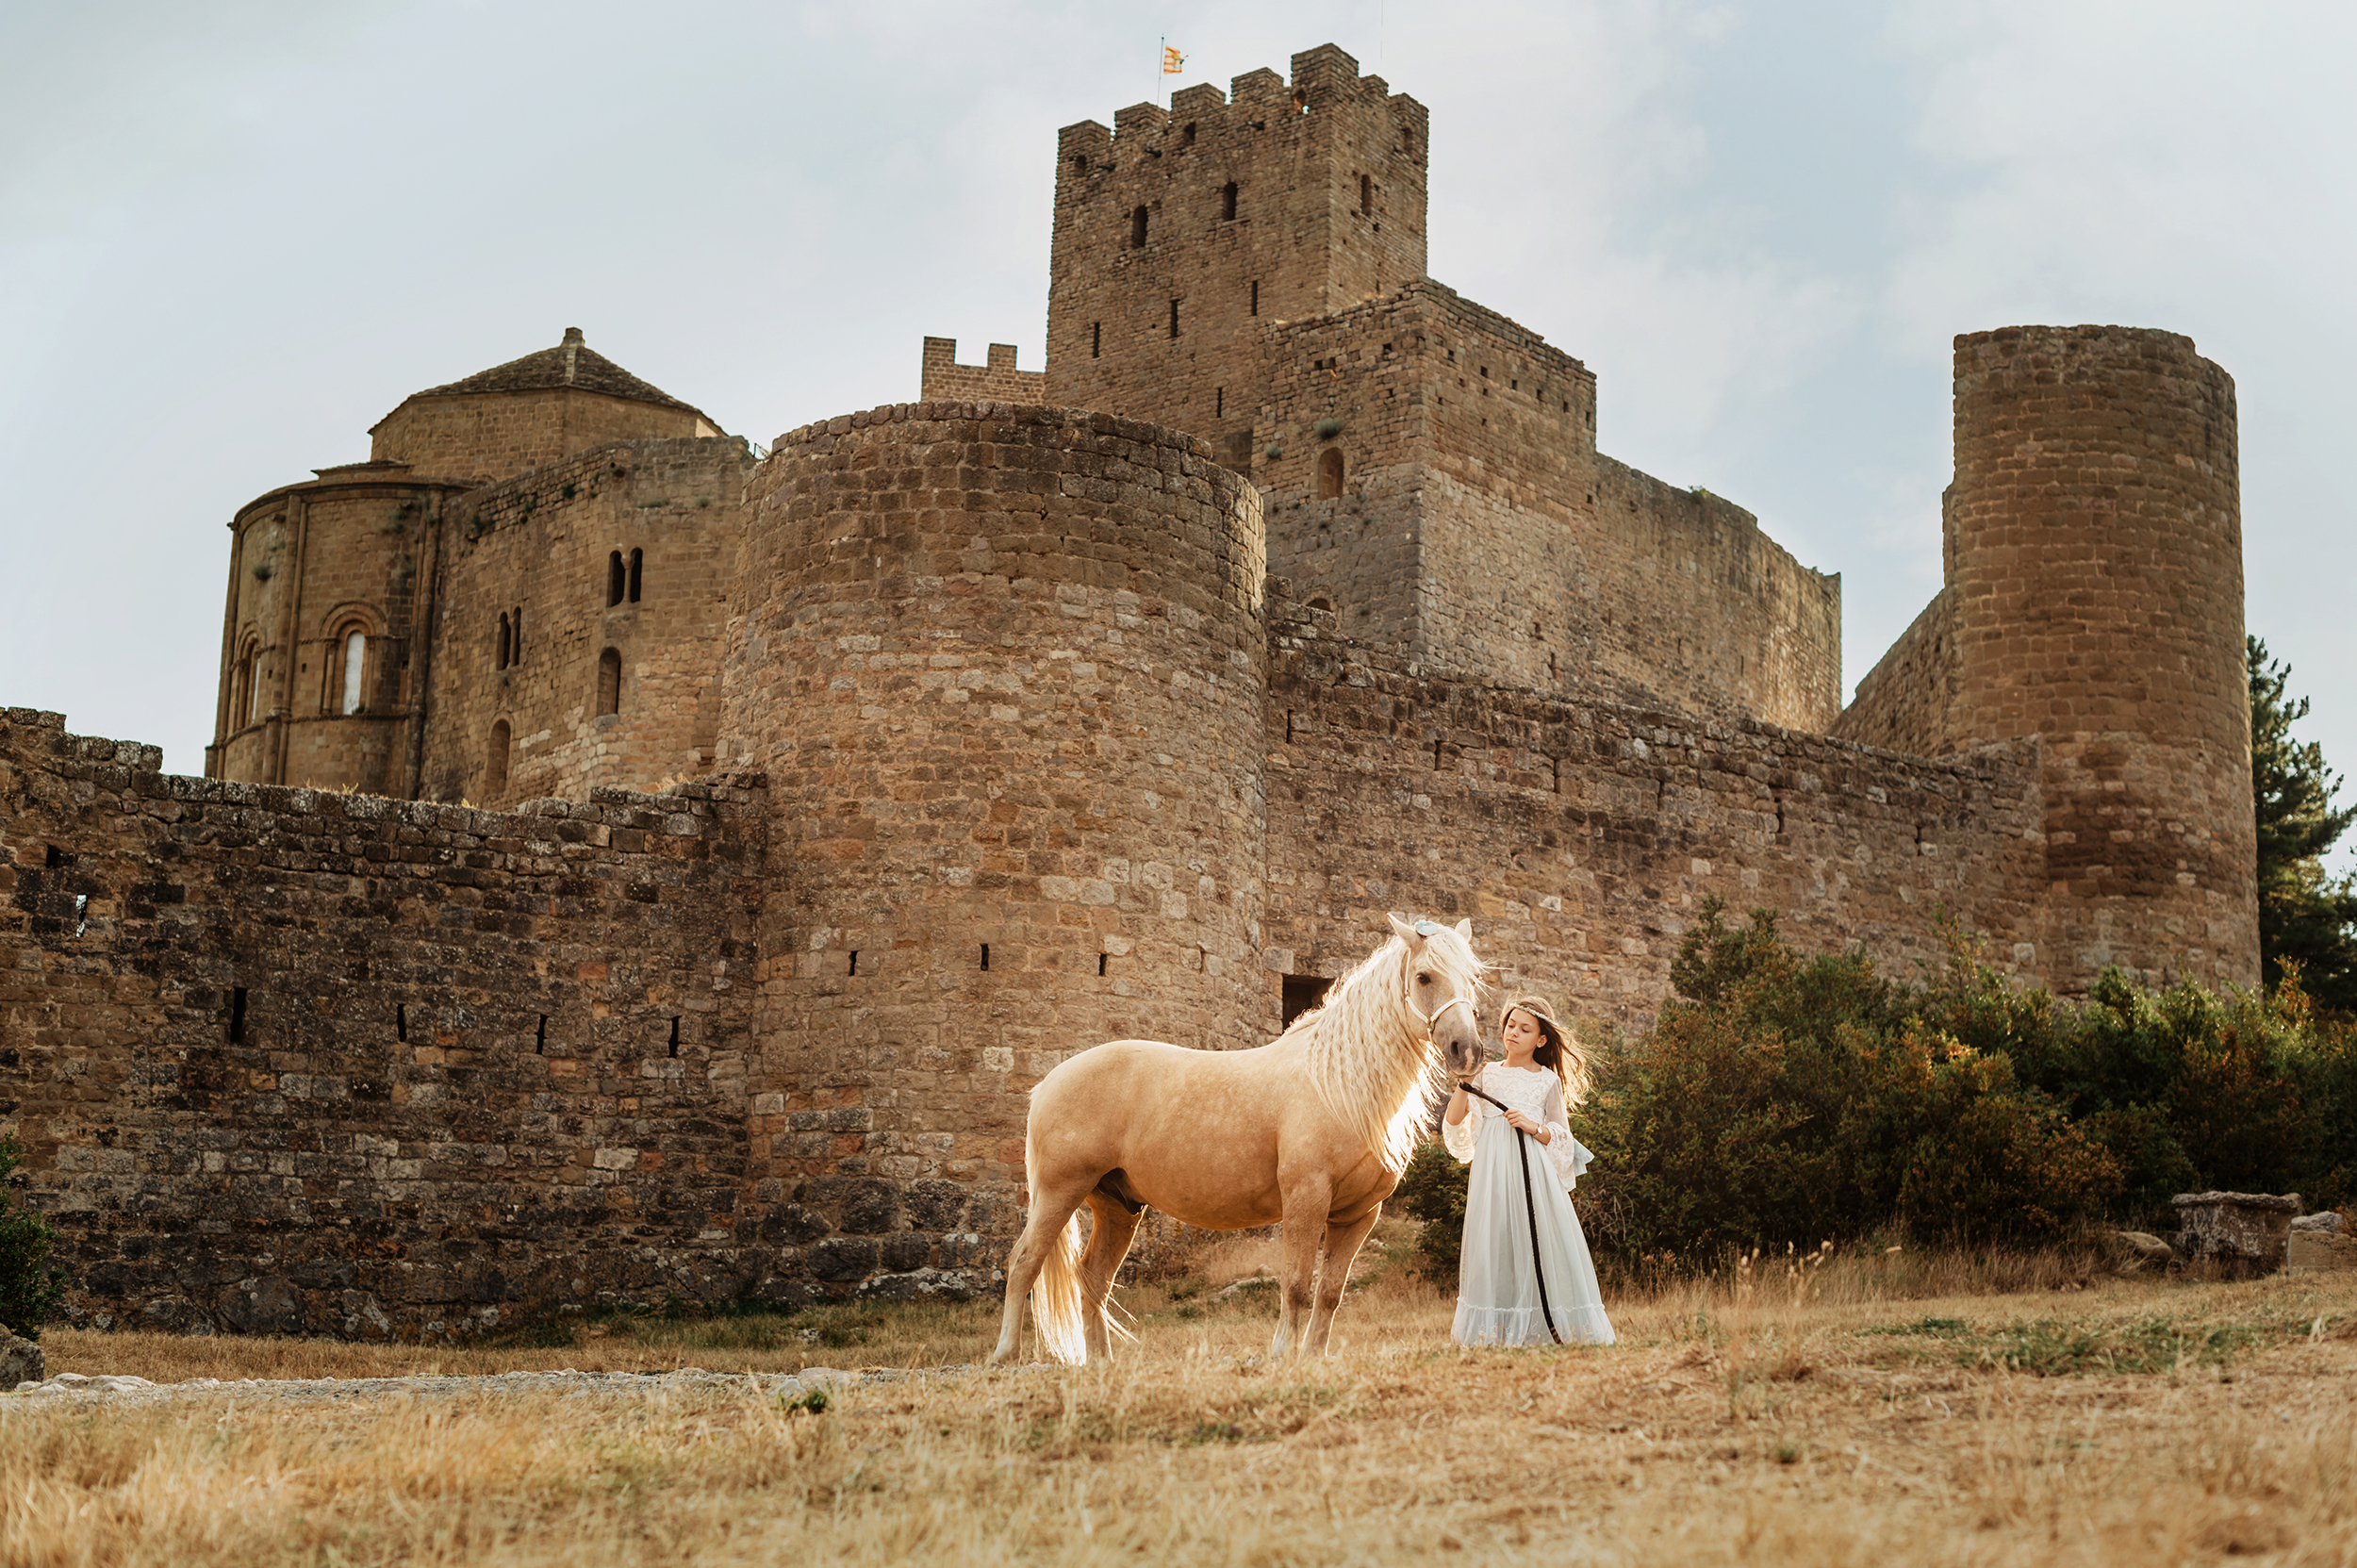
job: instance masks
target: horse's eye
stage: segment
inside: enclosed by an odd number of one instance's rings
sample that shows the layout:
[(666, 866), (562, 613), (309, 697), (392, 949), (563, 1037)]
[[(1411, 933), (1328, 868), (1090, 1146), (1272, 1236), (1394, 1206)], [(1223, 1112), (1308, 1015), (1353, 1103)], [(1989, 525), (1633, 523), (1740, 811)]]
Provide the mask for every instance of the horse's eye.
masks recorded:
[(1428, 985), (1432, 983), (1432, 976), (1428, 973), (1419, 973), (1417, 977), (1417, 983), (1421, 985)]

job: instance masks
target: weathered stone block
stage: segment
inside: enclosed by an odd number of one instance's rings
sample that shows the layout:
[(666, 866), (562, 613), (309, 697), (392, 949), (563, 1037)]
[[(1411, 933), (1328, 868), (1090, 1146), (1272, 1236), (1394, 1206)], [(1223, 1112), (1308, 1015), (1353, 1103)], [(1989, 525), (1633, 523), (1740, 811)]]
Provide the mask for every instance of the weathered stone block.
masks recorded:
[(2265, 1273), (2283, 1266), (2292, 1220), (2300, 1211), (2299, 1196), (2209, 1192), (2178, 1195), (2171, 1200), (2181, 1222), (2179, 1250), (2187, 1256), (2251, 1266)]

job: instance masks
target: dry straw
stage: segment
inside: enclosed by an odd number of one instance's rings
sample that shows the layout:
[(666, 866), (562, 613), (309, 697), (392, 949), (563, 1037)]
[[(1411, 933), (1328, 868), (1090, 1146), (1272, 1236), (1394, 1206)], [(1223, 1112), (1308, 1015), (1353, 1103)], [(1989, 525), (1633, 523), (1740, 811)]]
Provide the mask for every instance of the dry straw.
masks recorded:
[[(2204, 1284), (2090, 1276), (2016, 1294), (1916, 1297), (1887, 1291), (1908, 1258), (1755, 1257), (1721, 1281), (1687, 1281), (1612, 1303), (1625, 1343), (1607, 1349), (1459, 1352), (1445, 1345), (1446, 1300), (1396, 1269), (1352, 1296), (1328, 1363), (1265, 1364), (1266, 1294), (1219, 1291), (1270, 1245), (1247, 1236), (1193, 1255), (1197, 1273), (1130, 1291), (1142, 1341), (1111, 1363), (864, 1384), (815, 1415), (749, 1393), (590, 1398), (461, 1396), (281, 1406), (232, 1387), (165, 1406), (90, 1411), (0, 1399), (0, 1568), (91, 1563), (1363, 1563), (1471, 1561), (2143, 1564), (2267, 1553), (2300, 1563), (2357, 1558), (2357, 1276)], [(782, 1325), (619, 1323), (566, 1349), (445, 1352), (52, 1331), (44, 1342), (62, 1367), (165, 1376), (694, 1362), (707, 1367), (975, 1359), (990, 1334), (990, 1304), (807, 1312)], [(1970, 1262), (1922, 1272), (1970, 1279)]]

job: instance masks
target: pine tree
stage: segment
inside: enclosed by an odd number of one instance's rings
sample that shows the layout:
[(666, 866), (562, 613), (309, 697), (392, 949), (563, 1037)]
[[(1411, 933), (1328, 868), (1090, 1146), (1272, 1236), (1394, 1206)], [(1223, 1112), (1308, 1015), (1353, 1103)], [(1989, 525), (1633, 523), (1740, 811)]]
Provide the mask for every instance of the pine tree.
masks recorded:
[(2321, 860), (2357, 817), (2357, 805), (2334, 809), (2341, 778), (2327, 767), (2316, 743), (2295, 740), (2291, 727), (2310, 712), (2309, 699), (2286, 696), (2289, 667), (2271, 658), (2262, 639), (2246, 637), (2252, 737), (2251, 764), (2255, 816), (2262, 974), (2269, 986), (2280, 982), (2287, 962), (2297, 967), (2302, 987), (2320, 1006), (2357, 1013), (2357, 876), (2328, 879)]

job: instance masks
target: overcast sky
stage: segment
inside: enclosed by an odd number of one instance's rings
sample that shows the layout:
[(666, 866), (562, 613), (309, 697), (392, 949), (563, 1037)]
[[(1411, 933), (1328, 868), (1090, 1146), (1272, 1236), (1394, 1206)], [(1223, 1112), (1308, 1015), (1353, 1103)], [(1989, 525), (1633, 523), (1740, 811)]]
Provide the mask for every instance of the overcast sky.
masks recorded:
[(922, 335), (953, 335), (970, 362), (995, 338), (1041, 364), (1055, 130), (1146, 98), (1162, 34), (1188, 53), (1183, 84), (1228, 79), (1330, 40), (1430, 108), (1432, 274), (1583, 359), (1600, 377), (1599, 445), (1646, 470), (1742, 503), (1805, 564), (1843, 574), (1845, 686), (1863, 674), (1937, 587), (1937, 498), (1948, 478), (1952, 336), (2022, 322), (2126, 323), (2184, 332), (2238, 384), (2250, 627), (2290, 661), (2329, 760), (2357, 769), (2357, 544), (2340, 465), (2357, 424), (2350, 87), (2357, 10), (2346, 5), (2111, 3), (1440, 4), (849, 4), (118, 3), (0, 1), (0, 703), (64, 710), (76, 732), (162, 743), (170, 769), (199, 772), (212, 719), (230, 515), (258, 493), (367, 454), (366, 429), (409, 393), (555, 343), (568, 324), (622, 366), (759, 441), (811, 419), (915, 397)]

